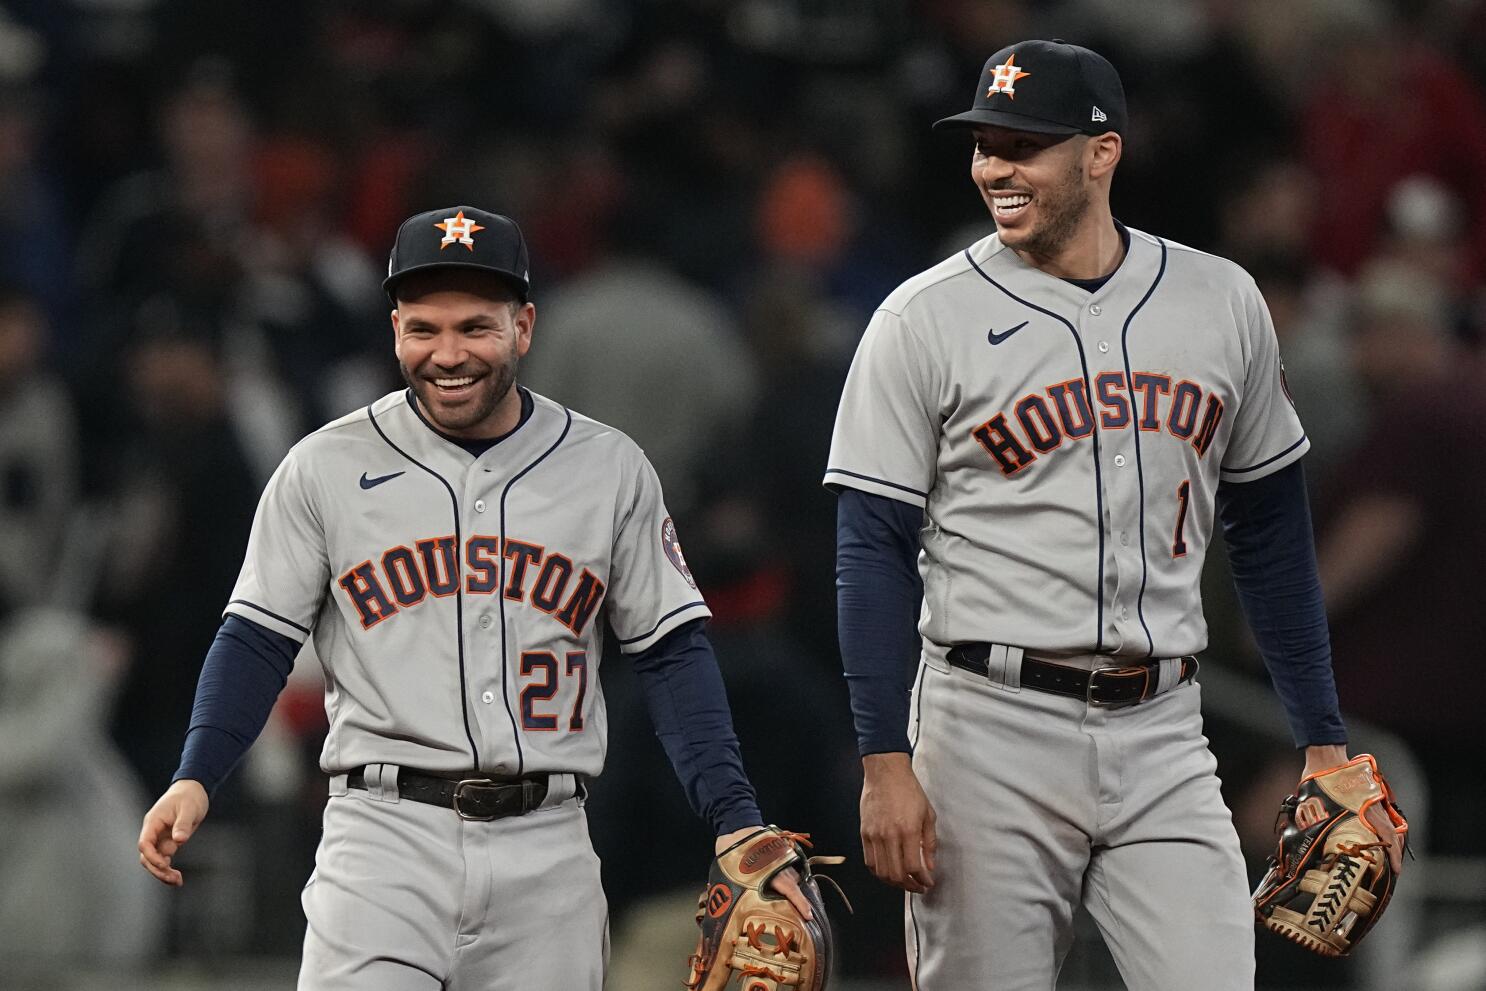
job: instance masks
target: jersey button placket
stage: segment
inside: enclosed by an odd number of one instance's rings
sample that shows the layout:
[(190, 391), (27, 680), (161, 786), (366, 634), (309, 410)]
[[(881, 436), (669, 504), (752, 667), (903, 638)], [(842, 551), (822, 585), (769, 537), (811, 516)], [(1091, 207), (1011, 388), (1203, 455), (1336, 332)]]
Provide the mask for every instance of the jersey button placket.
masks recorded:
[[(1128, 628), (1131, 611), (1130, 601), (1137, 593), (1142, 575), (1139, 547), (1132, 547), (1132, 533), (1140, 524), (1140, 486), (1132, 455), (1127, 453), (1135, 442), (1137, 408), (1126, 390), (1130, 419), (1123, 428), (1102, 431), (1100, 457), (1104, 467), (1102, 482), (1107, 521), (1106, 570), (1103, 646), (1104, 651), (1118, 651), (1125, 643), (1142, 641), (1142, 635)], [(1112, 354), (1111, 341), (1103, 337), (1102, 304), (1093, 301), (1084, 308), (1085, 315), (1080, 322), (1098, 354), (1106, 357), (1094, 363), (1101, 371), (1115, 373), (1124, 378), (1124, 360), (1118, 352)]]
[[(461, 552), (462, 593), (466, 636), (466, 672), (472, 723), (479, 725), (479, 733), (487, 743), (482, 746), (482, 757), (487, 761), (514, 758), (514, 746), (509, 741), (511, 731), (503, 704), (510, 698), (503, 690), (501, 605), (498, 570), (501, 561), (499, 539), (500, 492), (504, 477), (489, 470), (490, 460), (482, 457), (466, 469), (461, 488), (461, 531), (465, 545)], [(471, 542), (478, 539), (482, 544), (473, 550)]]

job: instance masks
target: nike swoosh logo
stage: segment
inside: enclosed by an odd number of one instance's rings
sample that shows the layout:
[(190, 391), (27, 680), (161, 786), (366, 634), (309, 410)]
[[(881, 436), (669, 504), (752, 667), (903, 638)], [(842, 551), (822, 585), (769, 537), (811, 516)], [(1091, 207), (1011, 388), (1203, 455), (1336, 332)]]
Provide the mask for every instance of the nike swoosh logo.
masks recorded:
[(374, 478), (368, 478), (367, 474), (363, 473), (359, 481), (360, 486), (363, 490), (367, 490), (405, 474), (405, 470)]
[(1005, 341), (1018, 331), (1027, 325), (1029, 321), (1024, 322), (998, 335), (993, 329), (988, 332), (988, 340), (991, 345), (997, 345)]

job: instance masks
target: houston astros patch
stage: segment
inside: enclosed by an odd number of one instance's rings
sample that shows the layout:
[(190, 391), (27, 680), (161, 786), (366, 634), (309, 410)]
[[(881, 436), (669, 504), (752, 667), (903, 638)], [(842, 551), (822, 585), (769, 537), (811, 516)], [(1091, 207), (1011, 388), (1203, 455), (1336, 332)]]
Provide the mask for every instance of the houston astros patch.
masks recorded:
[(662, 524), (661, 539), (664, 551), (667, 557), (685, 579), (691, 587), (696, 588), (696, 582), (687, 564), (679, 542), (676, 528), (672, 519), (668, 516)]

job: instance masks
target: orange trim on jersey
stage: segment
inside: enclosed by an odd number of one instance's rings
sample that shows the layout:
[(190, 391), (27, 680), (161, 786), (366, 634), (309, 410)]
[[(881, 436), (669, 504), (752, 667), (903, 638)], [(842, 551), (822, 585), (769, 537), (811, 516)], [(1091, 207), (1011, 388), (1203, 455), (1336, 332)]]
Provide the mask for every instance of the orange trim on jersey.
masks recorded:
[(591, 570), (584, 568), (572, 593), (559, 611), (554, 614), (554, 618), (578, 635), (582, 635), (587, 624), (597, 610), (606, 592), (606, 585)]
[[(973, 437), (999, 465), (1004, 475), (1010, 477), (1020, 472), (1033, 463), (1037, 456), (1029, 449), (1011, 432), (1004, 413), (998, 413), (992, 418), (971, 431)], [(1016, 464), (999, 452), (1003, 447), (1017, 456)], [(997, 441), (993, 435), (999, 434), (1002, 439)]]
[(1169, 394), (1171, 389), (1171, 377), (1157, 373), (1143, 372), (1134, 372), (1131, 377), (1130, 388), (1133, 409), (1134, 405), (1133, 398), (1136, 392), (1142, 393), (1143, 397), (1136, 422), (1139, 430), (1147, 432), (1159, 431), (1162, 427), (1159, 406), (1159, 396)]
[[(1201, 407), (1203, 390), (1200, 384), (1189, 379), (1181, 379), (1172, 386), (1172, 397), (1166, 420), (1167, 431), (1177, 438), (1185, 440), (1190, 438), (1195, 428), (1198, 411)], [(1184, 386), (1190, 386), (1192, 390), (1184, 393), (1192, 397), (1186, 424), (1180, 431), (1178, 428), (1177, 419), (1181, 404)]]
[[(404, 608), (412, 607), (423, 601), (426, 595), (426, 586), (416, 552), (405, 544), (390, 549), (382, 555), (381, 568), (398, 604)], [(399, 576), (396, 566), (401, 561), (403, 565), (403, 574)], [(400, 579), (405, 579), (407, 586), (405, 592), (400, 585)], [(404, 554), (393, 558), (400, 550)]]
[(1204, 457), (1212, 443), (1223, 416), (1225, 408), (1223, 401), (1216, 393), (1209, 391), (1201, 425), (1194, 433), (1191, 442), (1200, 457)]
[[(536, 609), (551, 614), (559, 608), (560, 601), (574, 570), (574, 563), (571, 558), (561, 553), (553, 552), (548, 554), (532, 587), (529, 603)], [(555, 588), (544, 594), (543, 586), (551, 583), (550, 575), (555, 574), (559, 563), (565, 569)]]
[[(459, 555), (453, 534), (417, 541), (416, 545), (424, 568), (425, 582), (429, 593), (436, 597), (445, 597), (459, 591), (462, 576)], [(435, 574), (441, 564), (444, 573), (440, 580)], [(441, 592), (438, 586), (445, 586)]]
[(588, 674), (587, 654), (585, 650), (566, 652), (566, 674), (570, 679), (576, 667), (579, 673), (579, 679), (574, 702), (568, 724), (568, 732), (582, 732), (586, 726), (586, 716), (584, 709), (587, 696)]
[[(1094, 415), (1088, 392), (1088, 384), (1082, 376), (1052, 385), (1046, 389), (1048, 396), (1052, 399), (1059, 418), (1063, 434), (1070, 439), (1079, 439), (1091, 435), (1095, 428)], [(1069, 396), (1076, 397), (1082, 421), (1076, 426), (1072, 421), (1074, 412), (1069, 405)]]
[[(540, 713), (535, 710), (535, 703), (553, 700), (558, 693), (558, 660), (551, 651), (528, 651), (521, 654), (519, 664), (520, 674), (524, 677), (529, 676), (538, 665), (547, 672), (547, 677), (540, 685), (529, 683), (523, 686), (519, 695), (522, 729), (531, 732), (555, 732), (558, 728), (558, 717), (556, 713)], [(538, 687), (546, 694), (535, 694)], [(543, 660), (541, 664), (532, 663), (535, 659)]]
[[(397, 613), (398, 608), (381, 586), (377, 571), (370, 558), (348, 570), (339, 580), (338, 584), (350, 598), (363, 629), (367, 630)], [(363, 597), (378, 608), (362, 608)], [(376, 616), (368, 622), (366, 618), (369, 614)], [(372, 603), (371, 596), (375, 596), (377, 601)], [(360, 589), (359, 595), (353, 585)]]
[(546, 553), (546, 547), (523, 541), (507, 538), (501, 550), (502, 557), (510, 560), (510, 568), (503, 592), (504, 598), (511, 601), (521, 602), (525, 600), (525, 584), (528, 565), (540, 565)]
[[(1097, 399), (1101, 406), (1115, 408), (1118, 412), (1118, 418), (1112, 417), (1108, 409), (1101, 409), (1099, 413), (1101, 429), (1112, 430), (1122, 429), (1130, 423), (1134, 416), (1134, 409), (1129, 394), (1128, 384), (1122, 372), (1103, 372), (1096, 376), (1095, 383)], [(1107, 386), (1111, 386), (1121, 391), (1110, 397)]]
[(1185, 557), (1188, 552), (1184, 531), (1190, 509), (1190, 479), (1185, 479), (1177, 486), (1177, 499), (1178, 505), (1176, 522), (1173, 533), (1172, 552), (1173, 560)]
[[(500, 586), (500, 538), (495, 535), (474, 534), (465, 543), (465, 560), (467, 572), (465, 583), (465, 592), (474, 595), (494, 594)], [(482, 584), (488, 579), (489, 588), (476, 588), (477, 583)], [(494, 557), (482, 556), (482, 552), (493, 553)], [(481, 574), (486, 578), (477, 578)]]
[[(1064, 439), (1055, 416), (1041, 393), (1032, 393), (1019, 400), (1012, 409), (1016, 418), (1035, 450), (1041, 454), (1049, 453), (1061, 447)], [(1041, 438), (1033, 428), (1030, 417), (1027, 412), (1034, 409), (1039, 410), (1043, 424), (1050, 436), (1045, 439)]]

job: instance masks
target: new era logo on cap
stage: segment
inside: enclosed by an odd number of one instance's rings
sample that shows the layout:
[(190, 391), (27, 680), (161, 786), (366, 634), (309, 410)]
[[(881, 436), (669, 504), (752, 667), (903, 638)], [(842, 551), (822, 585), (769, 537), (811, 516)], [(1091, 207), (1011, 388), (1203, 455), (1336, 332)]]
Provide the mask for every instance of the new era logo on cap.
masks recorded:
[(1099, 107), (1095, 106), (1092, 109), (1091, 122), (1106, 122), (1108, 118), (1106, 114)]

